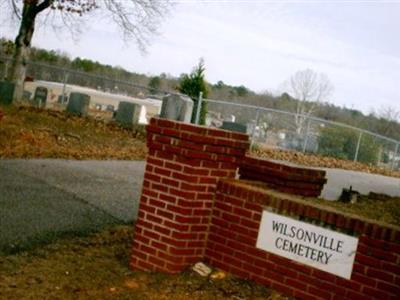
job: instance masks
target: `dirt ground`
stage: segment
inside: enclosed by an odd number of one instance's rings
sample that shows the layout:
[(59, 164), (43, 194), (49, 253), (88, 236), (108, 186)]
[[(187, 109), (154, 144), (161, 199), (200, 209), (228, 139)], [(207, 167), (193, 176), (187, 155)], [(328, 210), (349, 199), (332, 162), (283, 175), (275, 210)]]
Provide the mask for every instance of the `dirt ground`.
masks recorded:
[(213, 299), (252, 300), (260, 299), (283, 300), (288, 298), (264, 287), (229, 275), (225, 279), (215, 280), (201, 276), (189, 270), (179, 275), (168, 275), (156, 273), (133, 272), (128, 268), (133, 226), (118, 226), (88, 237), (73, 238), (61, 240), (53, 244), (18, 254), (7, 256), (0, 256), (0, 299), (93, 299), (152, 299), (157, 300), (166, 299), (189, 300), (202, 299), (209, 300)]

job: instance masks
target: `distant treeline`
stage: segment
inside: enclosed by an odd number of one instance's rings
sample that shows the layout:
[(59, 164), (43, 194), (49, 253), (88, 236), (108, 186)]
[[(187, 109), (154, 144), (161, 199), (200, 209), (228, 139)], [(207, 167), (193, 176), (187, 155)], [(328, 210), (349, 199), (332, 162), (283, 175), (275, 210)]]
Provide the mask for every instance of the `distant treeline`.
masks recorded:
[[(77, 57), (73, 59), (65, 52), (36, 48), (32, 48), (31, 55), (31, 61), (43, 63), (106, 77), (116, 80), (131, 82), (137, 85), (147, 86), (152, 91), (162, 90), (165, 91), (176, 91), (180, 81), (180, 77), (175, 77), (171, 75), (164, 73), (154, 76), (149, 76), (125, 70), (123, 67), (106, 65), (89, 59), (85, 59)], [(400, 124), (393, 120), (386, 119), (384, 114), (373, 114), (365, 115), (360, 111), (353, 109), (338, 106), (328, 103), (322, 103), (314, 114), (315, 117), (346, 124), (361, 128), (398, 140), (400, 140)], [(296, 110), (297, 100), (293, 99), (286, 92), (279, 96), (275, 96), (268, 92), (262, 93), (257, 93), (244, 86), (234, 86), (227, 84), (220, 80), (216, 84), (208, 83), (209, 99), (222, 100), (237, 103), (251, 104), (257, 106), (295, 112)], [(236, 115), (238, 121), (249, 121), (255, 119), (254, 111), (243, 109), (234, 108), (227, 110), (225, 106), (222, 111)], [(0, 56), (11, 56), (13, 52), (13, 42), (2, 37), (0, 40)]]

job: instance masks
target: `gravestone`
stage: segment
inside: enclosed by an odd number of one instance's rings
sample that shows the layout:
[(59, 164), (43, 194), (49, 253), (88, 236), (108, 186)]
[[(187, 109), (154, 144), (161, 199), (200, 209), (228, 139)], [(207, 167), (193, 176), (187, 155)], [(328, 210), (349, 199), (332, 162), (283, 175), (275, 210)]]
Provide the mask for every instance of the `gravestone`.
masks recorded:
[(26, 101), (30, 101), (31, 99), (32, 93), (29, 91), (24, 90), (23, 95), (23, 100)]
[(134, 125), (139, 123), (139, 120), (141, 112), (144, 108), (141, 105), (129, 102), (125, 102), (123, 101), (119, 103), (118, 108), (115, 115), (115, 120), (120, 124), (126, 126)]
[(64, 104), (68, 102), (68, 96), (66, 95), (65, 94), (63, 98), (63, 95), (59, 95), (58, 98), (57, 102), (60, 104)]
[(246, 133), (247, 131), (247, 126), (243, 124), (239, 123), (231, 122), (227, 121), (223, 121), (223, 123), (221, 127), (221, 129), (243, 133)]
[(0, 103), (3, 104), (7, 104), (7, 105), (12, 103), (15, 86), (15, 84), (10, 82), (2, 81), (0, 81)]
[(163, 118), (177, 121), (181, 121), (186, 123), (190, 123), (191, 118), (193, 110), (193, 100), (187, 96), (181, 95), (171, 94), (164, 97), (161, 108), (160, 117)]
[(114, 105), (107, 105), (106, 107), (106, 111), (113, 112), (115, 111)]
[(81, 116), (87, 116), (88, 114), (88, 110), (90, 101), (90, 97), (89, 95), (76, 92), (72, 92), (70, 95), (68, 103), (67, 108), (66, 107), (67, 112)]
[(48, 90), (46, 87), (38, 86), (35, 90), (33, 101), (34, 106), (39, 108), (43, 108), (46, 106)]

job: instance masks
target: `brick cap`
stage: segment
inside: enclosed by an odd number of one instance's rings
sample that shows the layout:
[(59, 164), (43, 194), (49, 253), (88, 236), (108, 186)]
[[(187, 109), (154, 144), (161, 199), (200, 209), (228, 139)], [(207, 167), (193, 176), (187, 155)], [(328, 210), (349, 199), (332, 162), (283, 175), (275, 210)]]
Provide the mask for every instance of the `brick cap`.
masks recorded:
[(199, 125), (194, 124), (190, 124), (179, 121), (175, 121), (162, 118), (158, 117), (154, 117), (150, 119), (149, 125), (156, 126), (164, 127), (174, 129), (195, 133), (205, 135), (218, 136), (224, 138), (232, 139), (236, 140), (247, 141), (249, 140), (249, 135), (242, 133), (229, 131), (224, 129), (218, 128), (211, 128)]

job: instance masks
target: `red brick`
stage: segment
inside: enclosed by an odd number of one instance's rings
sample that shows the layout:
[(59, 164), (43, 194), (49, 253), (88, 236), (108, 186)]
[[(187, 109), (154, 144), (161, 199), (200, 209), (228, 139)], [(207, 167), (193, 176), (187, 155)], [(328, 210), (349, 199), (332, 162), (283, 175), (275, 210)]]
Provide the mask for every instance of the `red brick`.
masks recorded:
[(391, 298), (389, 294), (383, 291), (375, 289), (366, 286), (364, 287), (363, 288), (363, 293), (369, 297), (373, 297), (377, 299), (383, 300)]
[(179, 214), (184, 215), (191, 215), (192, 213), (192, 208), (185, 208), (178, 205), (168, 205), (167, 208), (170, 212)]
[(159, 159), (151, 157), (147, 157), (147, 164), (149, 164), (162, 167), (164, 166), (164, 160)]
[(144, 231), (144, 235), (149, 238), (154, 240), (158, 240), (156, 241), (160, 240), (160, 234), (153, 231), (145, 230)]
[(346, 298), (344, 299), (357, 300), (364, 300), (368, 299), (365, 294), (350, 290), (347, 290), (346, 294)]
[(186, 174), (195, 175), (208, 176), (210, 174), (210, 170), (208, 169), (202, 169), (186, 166), (185, 166), (183, 170), (183, 173)]
[(154, 182), (161, 182), (161, 177), (159, 175), (151, 174), (147, 172), (146, 172), (144, 176), (144, 179), (147, 180)]
[(379, 279), (388, 282), (393, 282), (394, 278), (395, 277), (391, 274), (384, 271), (377, 270), (372, 268), (368, 268), (367, 271), (366, 275), (370, 278)]
[(166, 204), (162, 201), (160, 201), (152, 198), (150, 199), (149, 200), (149, 205), (156, 207), (163, 208), (165, 208)]
[(227, 221), (233, 223), (239, 223), (240, 221), (240, 217), (233, 214), (232, 214), (225, 212), (222, 214), (222, 218)]
[[(294, 296), (299, 299), (306, 300), (318, 300), (319, 298), (310, 294), (307, 293), (301, 290), (294, 290), (294, 292), (293, 296)], [(341, 300), (343, 300), (342, 298)]]
[(155, 154), (156, 157), (161, 158), (168, 160), (172, 160), (174, 158), (174, 154), (172, 153), (166, 152), (162, 150), (157, 150)]
[(274, 282), (272, 282), (271, 287), (287, 295), (294, 295), (294, 291), (291, 287), (280, 283)]
[(177, 199), (175, 199), (177, 198), (172, 196), (162, 193), (159, 194), (159, 199), (170, 203), (175, 203)]
[(180, 223), (173, 222), (166, 220), (165, 222), (164, 220), (164, 225), (169, 228), (172, 229), (180, 231), (186, 231), (190, 229), (189, 225)]
[(155, 231), (168, 236), (171, 234), (171, 230), (169, 228), (165, 227), (164, 227), (161, 225), (154, 225), (154, 231)]
[(170, 170), (182, 171), (183, 169), (183, 165), (180, 165), (180, 164), (167, 161), (165, 163), (165, 168), (172, 169)]
[(157, 214), (162, 217), (172, 220), (174, 219), (174, 214), (168, 211), (160, 209), (157, 209)]
[[(363, 285), (369, 286), (371, 287), (375, 287), (377, 282), (375, 279), (362, 275), (355, 273), (353, 273), (351, 277), (352, 281), (348, 281), (350, 282), (357, 283)], [(340, 284), (339, 279), (338, 277), (337, 282), (339, 284)], [(345, 285), (348, 282), (344, 282)]]
[(359, 252), (357, 252), (355, 259), (355, 261), (361, 264), (378, 268), (380, 268), (381, 264), (381, 261), (376, 258), (362, 254)]
[(178, 123), (175, 122), (170, 120), (159, 118), (154, 118), (154, 125), (158, 125), (160, 127), (172, 128), (176, 128), (176, 127)]

